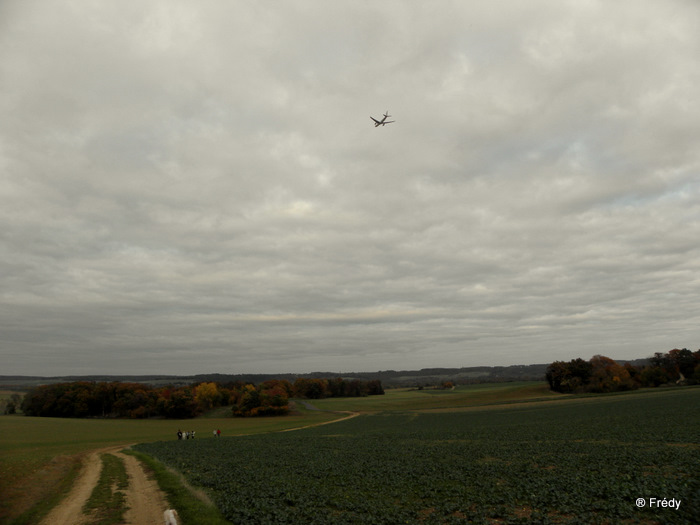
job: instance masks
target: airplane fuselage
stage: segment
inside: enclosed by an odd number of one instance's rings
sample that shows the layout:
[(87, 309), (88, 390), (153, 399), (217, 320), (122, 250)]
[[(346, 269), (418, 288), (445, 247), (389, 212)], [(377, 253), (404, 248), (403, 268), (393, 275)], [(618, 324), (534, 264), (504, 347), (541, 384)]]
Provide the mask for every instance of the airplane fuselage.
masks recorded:
[(387, 124), (395, 122), (396, 121), (387, 121), (386, 119), (390, 117), (390, 116), (387, 111), (381, 120), (378, 120), (373, 117), (369, 117), (374, 121), (375, 125), (375, 127), (382, 126), (386, 125)]

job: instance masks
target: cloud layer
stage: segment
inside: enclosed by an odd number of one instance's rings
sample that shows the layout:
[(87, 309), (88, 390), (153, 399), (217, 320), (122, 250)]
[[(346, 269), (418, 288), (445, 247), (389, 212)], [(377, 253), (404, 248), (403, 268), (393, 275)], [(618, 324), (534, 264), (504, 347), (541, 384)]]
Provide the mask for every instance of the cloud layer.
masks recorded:
[[(0, 350), (4, 374), (346, 371), (453, 366), (525, 364), (601, 354), (619, 358), (644, 356), (676, 347), (697, 348), (700, 334), (700, 103), (695, 91), (700, 83), (700, 5), (677, 0), (660, 3), (616, 2), (453, 2), (440, 8), (409, 2), (374, 3), (297, 1), (267, 6), (252, 2), (2, 3), (0, 11)], [(388, 110), (397, 123), (375, 129), (368, 117)]]

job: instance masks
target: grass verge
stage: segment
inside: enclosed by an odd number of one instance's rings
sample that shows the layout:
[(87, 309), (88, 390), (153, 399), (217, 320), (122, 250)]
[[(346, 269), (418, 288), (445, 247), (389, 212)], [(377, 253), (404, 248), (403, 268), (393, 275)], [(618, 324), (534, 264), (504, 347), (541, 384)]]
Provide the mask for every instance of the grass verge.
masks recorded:
[[(82, 466), (80, 461), (75, 460), (70, 463), (69, 468), (56, 484), (53, 491), (48, 493), (35, 504), (18, 516), (14, 518), (9, 519), (8, 525), (33, 525), (39, 523), (59, 502), (65, 498), (70, 491), (80, 471)], [(0, 522), (4, 522), (1, 517)]]
[(83, 508), (83, 512), (91, 516), (91, 525), (115, 525), (123, 522), (123, 518), (127, 509), (125, 492), (121, 492), (128, 488), (128, 477), (123, 460), (111, 454), (101, 454), (102, 469), (99, 481), (93, 490), (90, 497)]
[(200, 525), (230, 525), (229, 521), (225, 520), (216, 507), (206, 503), (194, 494), (191, 489), (186, 486), (179, 475), (167, 469), (165, 465), (145, 454), (126, 449), (123, 453), (133, 455), (138, 459), (152, 472), (160, 487), (166, 494), (170, 504), (178, 513), (180, 520), (184, 523), (196, 523)]

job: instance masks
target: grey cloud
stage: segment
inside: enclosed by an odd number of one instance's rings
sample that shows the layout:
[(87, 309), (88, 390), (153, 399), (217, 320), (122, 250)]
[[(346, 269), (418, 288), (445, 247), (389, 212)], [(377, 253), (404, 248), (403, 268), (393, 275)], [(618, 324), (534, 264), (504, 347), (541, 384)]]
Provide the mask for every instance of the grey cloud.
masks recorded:
[[(697, 5), (679, 0), (654, 5), (534, 2), (447, 4), (440, 10), (401, 2), (325, 4), (302, 1), (278, 5), (162, 2), (109, 5), (3, 3), (0, 15), (0, 222), (0, 355), (8, 373), (89, 373), (151, 371), (165, 372), (358, 370), (544, 362), (602, 353), (614, 357), (635, 357), (693, 344), (698, 335), (698, 170), (698, 64)], [(375, 130), (368, 117), (388, 110), (398, 122)]]

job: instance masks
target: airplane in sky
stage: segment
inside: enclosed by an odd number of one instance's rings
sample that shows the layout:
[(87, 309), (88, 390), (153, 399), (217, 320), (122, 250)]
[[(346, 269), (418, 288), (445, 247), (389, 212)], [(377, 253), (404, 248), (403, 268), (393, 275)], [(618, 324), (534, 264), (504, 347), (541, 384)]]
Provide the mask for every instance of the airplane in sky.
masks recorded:
[(386, 125), (387, 124), (395, 122), (396, 121), (387, 121), (386, 119), (390, 117), (390, 116), (387, 111), (383, 116), (382, 120), (378, 120), (370, 116), (370, 118), (374, 121), (375, 125), (375, 127), (382, 126)]

